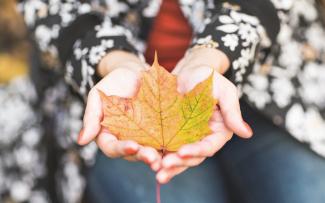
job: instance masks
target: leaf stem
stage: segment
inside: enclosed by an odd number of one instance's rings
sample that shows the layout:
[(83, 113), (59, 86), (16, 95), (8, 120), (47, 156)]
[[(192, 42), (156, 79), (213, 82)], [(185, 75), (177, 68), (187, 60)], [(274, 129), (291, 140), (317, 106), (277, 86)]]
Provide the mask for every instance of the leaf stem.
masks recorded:
[[(156, 203), (161, 203), (161, 185), (158, 181), (157, 179), (156, 181)], [(164, 157), (166, 153), (166, 152), (165, 148), (161, 149), (160, 152), (163, 159)]]
[(156, 203), (161, 203), (161, 194), (160, 193), (161, 189), (160, 185), (161, 186), (159, 182), (156, 180)]

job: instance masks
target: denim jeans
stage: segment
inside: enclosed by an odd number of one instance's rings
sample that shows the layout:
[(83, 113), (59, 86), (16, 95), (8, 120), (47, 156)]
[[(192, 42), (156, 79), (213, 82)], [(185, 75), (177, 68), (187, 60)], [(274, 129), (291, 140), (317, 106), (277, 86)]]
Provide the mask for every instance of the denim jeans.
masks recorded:
[[(253, 139), (245, 140), (235, 137), (219, 152), (214, 157), (207, 160), (199, 166), (192, 168), (177, 176), (167, 185), (162, 186), (162, 203), (169, 203), (286, 203), (325, 203), (325, 159), (315, 154), (302, 144), (292, 138), (289, 134), (275, 126), (269, 121), (246, 105), (242, 103), (242, 111), (246, 121), (251, 124), (254, 131)], [(89, 170), (88, 177), (88, 185), (86, 191), (86, 196), (91, 203), (155, 203), (155, 176), (146, 165), (139, 163), (133, 163), (118, 159), (112, 160), (99, 153), (94, 167)]]

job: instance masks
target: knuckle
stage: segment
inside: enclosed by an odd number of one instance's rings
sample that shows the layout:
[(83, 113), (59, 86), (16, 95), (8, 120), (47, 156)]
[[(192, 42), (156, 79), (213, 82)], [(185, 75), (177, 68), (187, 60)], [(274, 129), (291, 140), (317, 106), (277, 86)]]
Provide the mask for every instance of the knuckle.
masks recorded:
[(206, 151), (205, 149), (205, 154), (207, 157), (211, 157), (214, 156), (215, 152), (215, 148), (213, 144), (209, 141), (205, 141), (205, 147)]

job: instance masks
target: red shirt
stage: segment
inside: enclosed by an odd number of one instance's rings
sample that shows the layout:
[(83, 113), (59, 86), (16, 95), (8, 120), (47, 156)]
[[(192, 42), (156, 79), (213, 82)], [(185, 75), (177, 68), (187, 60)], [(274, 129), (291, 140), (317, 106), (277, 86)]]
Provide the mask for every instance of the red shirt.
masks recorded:
[(163, 0), (160, 10), (155, 20), (151, 31), (149, 35), (148, 44), (147, 49), (145, 55), (147, 62), (150, 63), (153, 61), (155, 49), (157, 51), (159, 59), (159, 63), (169, 71), (173, 70), (173, 69), (177, 63), (183, 56), (190, 43), (192, 36), (192, 30), (185, 17), (184, 17), (180, 7), (178, 4), (178, 0)]

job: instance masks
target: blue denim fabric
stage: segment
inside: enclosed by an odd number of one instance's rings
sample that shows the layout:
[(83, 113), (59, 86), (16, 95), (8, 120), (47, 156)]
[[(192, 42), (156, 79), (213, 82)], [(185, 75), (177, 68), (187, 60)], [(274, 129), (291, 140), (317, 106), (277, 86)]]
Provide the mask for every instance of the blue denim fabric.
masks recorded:
[[(149, 167), (141, 163), (128, 162), (124, 160), (114, 160), (106, 158), (103, 154), (100, 153), (97, 158), (97, 162), (94, 168), (91, 169), (89, 176), (88, 183), (89, 185), (87, 190), (88, 194), (89, 202), (94, 203), (155, 203), (155, 185), (155, 175), (149, 168)], [(176, 178), (166, 185), (161, 186), (161, 195), (162, 203), (194, 203), (215, 202), (220, 199), (224, 202), (226, 192), (221, 179), (221, 175), (216, 161), (211, 159), (200, 166), (187, 171)]]
[[(188, 170), (184, 173), (176, 177), (166, 185), (162, 186), (162, 203), (283, 203), (325, 203), (325, 159), (313, 153), (305, 146), (292, 138), (289, 134), (275, 126), (270, 122), (244, 104), (242, 104), (242, 111), (247, 121), (252, 125), (254, 132), (254, 137), (248, 141), (235, 137), (214, 157), (205, 161), (202, 165)], [(98, 153), (96, 165), (89, 170), (87, 193), (88, 202), (95, 203), (155, 203), (155, 182), (154, 175), (145, 164), (133, 163), (122, 160), (114, 160), (106, 158), (103, 154)]]

